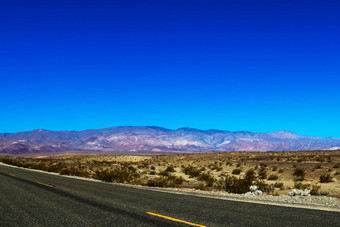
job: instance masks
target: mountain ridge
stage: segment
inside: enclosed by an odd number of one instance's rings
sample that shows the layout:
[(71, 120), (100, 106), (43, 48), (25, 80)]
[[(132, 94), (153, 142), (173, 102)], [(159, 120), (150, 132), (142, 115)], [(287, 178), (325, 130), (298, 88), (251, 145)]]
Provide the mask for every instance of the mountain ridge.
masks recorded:
[(55, 131), (43, 129), (13, 133), (0, 133), (0, 153), (5, 154), (25, 154), (48, 153), (88, 152), (111, 153), (147, 153), (162, 152), (166, 153), (177, 152), (191, 152), (195, 153), (208, 152), (252, 151), (271, 151), (312, 150), (322, 150), (340, 147), (340, 139), (331, 137), (312, 137), (299, 135), (287, 130), (263, 133), (246, 131), (229, 131), (214, 129), (203, 130), (187, 127), (175, 129), (171, 129), (155, 126), (120, 126), (100, 129), (89, 129), (78, 131)]

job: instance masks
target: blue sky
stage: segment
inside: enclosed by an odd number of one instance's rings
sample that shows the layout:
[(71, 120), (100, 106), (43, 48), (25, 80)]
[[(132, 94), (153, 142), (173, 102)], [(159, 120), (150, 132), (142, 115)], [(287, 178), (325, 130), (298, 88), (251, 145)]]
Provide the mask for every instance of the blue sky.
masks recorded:
[(155, 125), (174, 129), (185, 126), (203, 129), (213, 128), (234, 131), (241, 130), (263, 132), (282, 130), (289, 130), (303, 135), (340, 137), (340, 1), (258, 1), (254, 0), (216, 1), (85, 1), (29, 1), (3, 0), (0, 4), (0, 132), (15, 132), (41, 128), (53, 130), (77, 130), (127, 125)]

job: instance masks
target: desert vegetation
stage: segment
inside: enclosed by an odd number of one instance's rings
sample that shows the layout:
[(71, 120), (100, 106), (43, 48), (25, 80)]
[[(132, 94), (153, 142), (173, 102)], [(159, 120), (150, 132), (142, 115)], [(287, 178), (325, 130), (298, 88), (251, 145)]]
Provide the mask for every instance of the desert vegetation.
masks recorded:
[(45, 156), (27, 156), (23, 157), (13, 156), (0, 156), (0, 162), (21, 167), (35, 169), (67, 175), (91, 178), (107, 182), (135, 184), (153, 187), (170, 187), (206, 190), (221, 190), (233, 193), (247, 193), (251, 185), (265, 193), (273, 195), (288, 194), (291, 189), (309, 190), (312, 195), (326, 195), (340, 197), (339, 173), (340, 157), (340, 151), (300, 151), (298, 152), (242, 152), (220, 153), (186, 154), (158, 155), (133, 156), (129, 155), (67, 155)]

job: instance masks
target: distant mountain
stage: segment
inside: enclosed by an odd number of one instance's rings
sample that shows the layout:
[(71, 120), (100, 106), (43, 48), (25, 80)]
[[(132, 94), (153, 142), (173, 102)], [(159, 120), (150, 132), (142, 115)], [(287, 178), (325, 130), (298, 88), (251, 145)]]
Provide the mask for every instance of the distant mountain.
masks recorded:
[(114, 127), (102, 129), (95, 129), (80, 131), (52, 131), (40, 129), (26, 132), (10, 133), (4, 133), (0, 134), (0, 153), (5, 154), (34, 154), (39, 153), (43, 154), (77, 152), (123, 153), (161, 153), (184, 152), (219, 152), (242, 151), (281, 151), (304, 150), (320, 150), (340, 148), (340, 139), (330, 137), (328, 138), (301, 136), (289, 131), (281, 131), (266, 133), (256, 133), (244, 131), (234, 132), (211, 129), (212, 130), (202, 130), (190, 128), (182, 128), (175, 130), (152, 126), (140, 127), (129, 126), (131, 127)]

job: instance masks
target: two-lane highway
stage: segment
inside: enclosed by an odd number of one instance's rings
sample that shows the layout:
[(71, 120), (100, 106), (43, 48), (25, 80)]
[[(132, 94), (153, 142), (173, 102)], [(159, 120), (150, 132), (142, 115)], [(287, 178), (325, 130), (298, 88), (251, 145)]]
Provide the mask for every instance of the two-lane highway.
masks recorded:
[(340, 212), (335, 212), (276, 206), (223, 200), (186, 195), (181, 195), (104, 183), (88, 181), (10, 167), (0, 165), (0, 226), (340, 226)]

